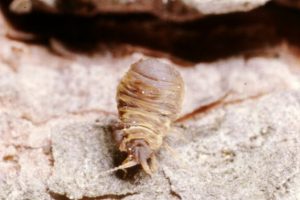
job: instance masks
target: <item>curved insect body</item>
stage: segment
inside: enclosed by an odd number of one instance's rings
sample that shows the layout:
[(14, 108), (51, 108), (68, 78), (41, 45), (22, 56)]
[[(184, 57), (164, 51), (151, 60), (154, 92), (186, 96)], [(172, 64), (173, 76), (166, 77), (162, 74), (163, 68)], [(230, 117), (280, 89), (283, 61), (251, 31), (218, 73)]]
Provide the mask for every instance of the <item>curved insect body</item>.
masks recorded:
[(114, 138), (118, 146), (120, 151), (127, 152), (128, 157), (118, 169), (122, 169), (141, 164), (145, 172), (149, 174), (155, 171), (156, 166), (155, 161), (155, 152), (160, 149), (164, 139), (170, 128), (171, 123), (176, 120), (180, 111), (184, 93), (184, 84), (181, 75), (174, 68), (155, 59), (148, 59), (139, 61), (131, 66), (129, 70), (122, 79), (117, 89), (117, 93), (116, 98), (118, 106), (119, 117), (121, 122), (118, 130), (114, 131)]

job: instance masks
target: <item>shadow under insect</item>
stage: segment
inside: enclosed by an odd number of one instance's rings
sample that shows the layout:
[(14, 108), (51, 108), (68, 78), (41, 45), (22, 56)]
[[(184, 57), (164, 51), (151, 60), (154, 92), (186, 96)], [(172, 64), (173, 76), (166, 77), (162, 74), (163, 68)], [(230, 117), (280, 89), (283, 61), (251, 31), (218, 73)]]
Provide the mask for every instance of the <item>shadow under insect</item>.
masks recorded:
[[(126, 152), (122, 152), (118, 150), (118, 146), (115, 143), (113, 136), (114, 128), (116, 121), (112, 121), (114, 122), (109, 122), (109, 124), (100, 127), (104, 130), (105, 135), (104, 136), (104, 143), (106, 146), (104, 147), (108, 149), (109, 156), (112, 158), (112, 162), (114, 167), (115, 168), (121, 165), (128, 155)], [(131, 182), (136, 180), (135, 179), (136, 175), (138, 175), (141, 171), (141, 167), (140, 165), (136, 165), (134, 166), (129, 168), (116, 170), (113, 172), (117, 178), (122, 180)]]
[[(115, 172), (116, 177), (117, 177), (120, 179), (129, 181), (133, 181), (138, 173), (141, 173), (142, 169), (140, 165), (135, 165), (135, 166), (125, 169), (120, 169)], [(112, 155), (114, 166), (120, 166), (125, 159), (126, 159), (127, 155), (127, 153), (116, 150), (117, 151), (114, 151)]]

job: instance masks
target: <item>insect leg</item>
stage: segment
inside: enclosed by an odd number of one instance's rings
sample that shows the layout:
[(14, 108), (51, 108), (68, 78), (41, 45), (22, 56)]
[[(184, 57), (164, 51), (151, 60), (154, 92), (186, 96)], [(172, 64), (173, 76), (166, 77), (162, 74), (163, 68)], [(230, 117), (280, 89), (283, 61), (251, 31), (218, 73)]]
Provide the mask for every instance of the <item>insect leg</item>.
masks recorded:
[(158, 169), (158, 164), (157, 159), (155, 154), (153, 154), (150, 159), (150, 166), (151, 170), (153, 173), (157, 171)]
[(152, 174), (152, 172), (147, 162), (147, 160), (142, 160), (141, 163), (141, 165), (144, 171), (151, 176)]

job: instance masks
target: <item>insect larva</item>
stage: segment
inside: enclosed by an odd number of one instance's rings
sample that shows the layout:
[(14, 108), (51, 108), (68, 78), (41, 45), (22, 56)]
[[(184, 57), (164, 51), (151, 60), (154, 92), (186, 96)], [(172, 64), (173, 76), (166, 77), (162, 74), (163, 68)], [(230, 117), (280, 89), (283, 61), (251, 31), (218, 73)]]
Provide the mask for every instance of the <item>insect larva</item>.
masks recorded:
[(154, 173), (156, 166), (156, 158), (155, 154), (160, 148), (163, 143), (163, 140), (170, 128), (172, 122), (176, 120), (181, 109), (184, 92), (184, 85), (183, 80), (179, 72), (173, 67), (154, 59), (141, 60), (133, 64), (129, 70), (121, 80), (118, 86), (116, 98), (120, 122), (118, 130), (114, 131), (113, 135), (120, 151), (125, 152), (129, 155), (125, 160), (122, 165), (112, 170), (128, 168), (140, 164), (145, 172), (149, 174)]

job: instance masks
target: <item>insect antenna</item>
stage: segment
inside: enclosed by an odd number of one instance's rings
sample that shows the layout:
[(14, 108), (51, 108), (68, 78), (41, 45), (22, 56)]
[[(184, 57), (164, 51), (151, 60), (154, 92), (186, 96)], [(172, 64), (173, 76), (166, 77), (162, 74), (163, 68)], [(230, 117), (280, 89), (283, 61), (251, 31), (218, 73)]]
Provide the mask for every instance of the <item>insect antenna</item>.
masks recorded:
[(104, 171), (101, 173), (99, 174), (102, 175), (108, 174), (122, 169), (124, 169), (129, 168), (134, 166), (138, 164), (136, 161), (131, 161), (124, 163), (114, 168), (110, 169), (106, 171)]

